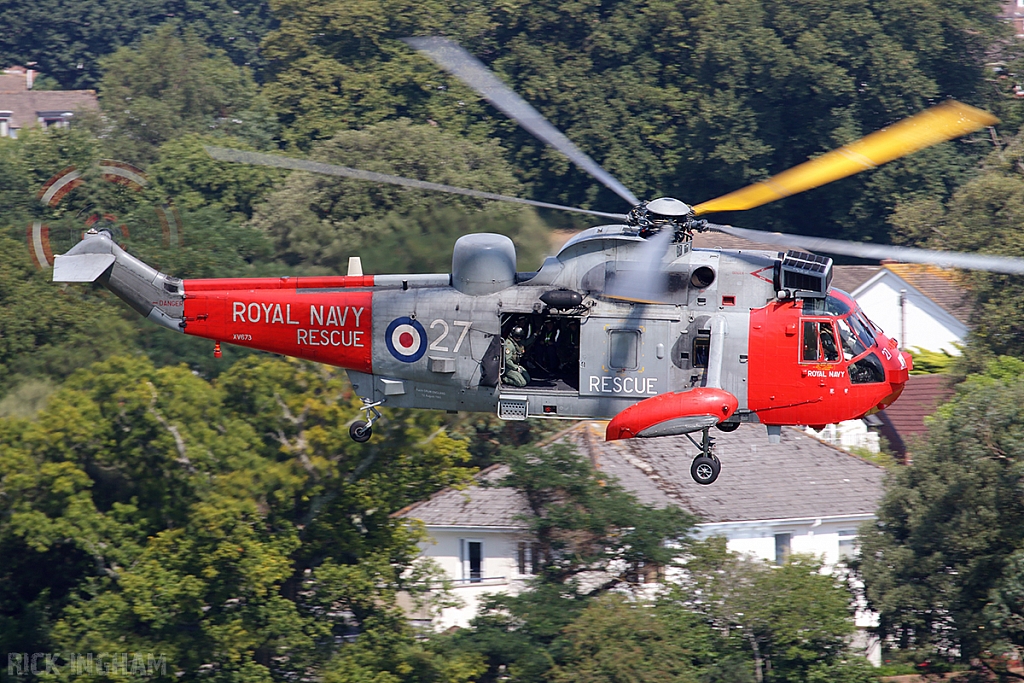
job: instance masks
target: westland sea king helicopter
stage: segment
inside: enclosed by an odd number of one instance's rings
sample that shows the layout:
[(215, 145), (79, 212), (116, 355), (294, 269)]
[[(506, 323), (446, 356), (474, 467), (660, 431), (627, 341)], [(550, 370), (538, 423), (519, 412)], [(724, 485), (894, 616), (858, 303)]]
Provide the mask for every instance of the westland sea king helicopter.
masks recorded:
[[(107, 232), (93, 230), (54, 263), (55, 282), (99, 282), (151, 321), (177, 332), (233, 344), (345, 367), (367, 415), (351, 425), (350, 434), (359, 443), (369, 439), (381, 406), (495, 413), (508, 421), (535, 417), (608, 419), (607, 440), (686, 434), (700, 452), (690, 467), (697, 483), (712, 484), (721, 472), (709, 428), (730, 432), (744, 422), (762, 423), (776, 443), (783, 425), (822, 425), (863, 417), (897, 400), (912, 368), (910, 357), (865, 316), (851, 296), (831, 287), (833, 260), (794, 247), (836, 254), (1024, 274), (1023, 259), (875, 245), (750, 230), (707, 222), (703, 214), (751, 209), (997, 123), (991, 114), (951, 100), (759, 183), (693, 206), (671, 197), (642, 201), (579, 149), (464, 49), (442, 38), (410, 38), (407, 43), (472, 88), (538, 138), (558, 150), (629, 204), (628, 214), (603, 213), (283, 157), (210, 147), (206, 151), (217, 160), (273, 166), (585, 213), (613, 221), (577, 234), (535, 272), (518, 272), (514, 244), (505, 236), (486, 233), (463, 235), (454, 246), (451, 274), (364, 275), (354, 259), (347, 276), (183, 280), (156, 271), (119, 247)], [(784, 249), (770, 251), (693, 248), (692, 235), (709, 229)]]

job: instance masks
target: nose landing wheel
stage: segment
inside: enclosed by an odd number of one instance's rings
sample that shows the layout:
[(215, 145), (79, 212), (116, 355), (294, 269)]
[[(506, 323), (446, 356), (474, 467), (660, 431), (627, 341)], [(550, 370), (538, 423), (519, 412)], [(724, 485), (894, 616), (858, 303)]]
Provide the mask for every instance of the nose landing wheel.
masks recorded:
[(695, 482), (701, 485), (710, 485), (716, 481), (721, 471), (721, 464), (714, 452), (714, 439), (709, 436), (709, 428), (705, 427), (702, 431), (703, 435), (702, 441), (698, 444), (689, 434), (685, 434), (695, 446), (701, 450), (701, 454), (695, 457), (690, 468), (691, 476)]

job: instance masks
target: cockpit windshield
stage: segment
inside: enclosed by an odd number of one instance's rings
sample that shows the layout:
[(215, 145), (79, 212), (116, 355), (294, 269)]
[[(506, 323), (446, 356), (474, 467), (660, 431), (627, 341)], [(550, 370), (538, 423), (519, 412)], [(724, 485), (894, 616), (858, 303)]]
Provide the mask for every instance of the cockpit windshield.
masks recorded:
[(874, 325), (869, 321), (852, 297), (840, 290), (833, 289), (825, 299), (803, 299), (802, 306), (805, 315), (829, 316), (836, 318), (843, 354), (847, 361), (857, 357), (875, 345)]
[(832, 294), (838, 290), (833, 290), (825, 299), (811, 298), (807, 298), (803, 299), (803, 312), (808, 315), (820, 315), (845, 316), (851, 312), (851, 305), (839, 297)]

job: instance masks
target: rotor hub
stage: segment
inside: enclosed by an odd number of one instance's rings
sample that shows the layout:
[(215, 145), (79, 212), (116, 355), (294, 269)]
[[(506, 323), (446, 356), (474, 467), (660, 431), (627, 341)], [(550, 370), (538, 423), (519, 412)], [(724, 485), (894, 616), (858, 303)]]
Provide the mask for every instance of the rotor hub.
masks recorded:
[(693, 232), (706, 229), (706, 222), (695, 218), (692, 207), (677, 199), (669, 197), (662, 197), (638, 205), (632, 209), (628, 216), (628, 224), (637, 227), (639, 236), (648, 238), (666, 229), (671, 229), (674, 233), (674, 241), (678, 242), (689, 241), (692, 237)]

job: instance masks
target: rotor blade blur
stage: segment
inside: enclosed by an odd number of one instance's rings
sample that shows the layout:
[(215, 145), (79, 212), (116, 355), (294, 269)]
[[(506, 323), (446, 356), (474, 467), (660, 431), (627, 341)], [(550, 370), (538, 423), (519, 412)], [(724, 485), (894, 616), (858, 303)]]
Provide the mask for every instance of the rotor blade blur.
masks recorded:
[(561, 152), (577, 165), (633, 206), (640, 203), (633, 193), (581, 150), (531, 106), (503, 83), (477, 59), (455, 43), (440, 37), (403, 38), (406, 44), (423, 54), (484, 97), (494, 106), (519, 124), (533, 135)]
[(330, 164), (260, 153), (209, 146), (204, 146), (205, 151), (216, 160), (312, 172), (322, 174), (397, 185), (426, 190), (457, 194), (478, 198), (515, 203), (537, 207), (580, 213), (619, 220), (626, 220), (627, 216), (623, 214), (601, 212), (502, 195), (498, 194), (434, 183), (351, 168)]
[(708, 227), (713, 230), (756, 242), (819, 252), (879, 260), (887, 259), (912, 263), (928, 264), (948, 268), (958, 268), (1012, 274), (1024, 274), (1024, 258), (960, 252), (952, 252), (888, 245), (881, 245), (753, 230), (709, 223)]
[(694, 210), (697, 215), (708, 213), (751, 209), (878, 166), (928, 147), (998, 123), (999, 119), (987, 112), (953, 100), (949, 100), (840, 148), (813, 159), (765, 180), (695, 206)]
[[(615, 278), (605, 294), (610, 298), (637, 303), (658, 303), (663, 301), (666, 293), (668, 276), (664, 264), (664, 259), (674, 234), (672, 229), (663, 229), (638, 248), (636, 261), (618, 261)], [(630, 265), (636, 266), (635, 270), (621, 268)]]

